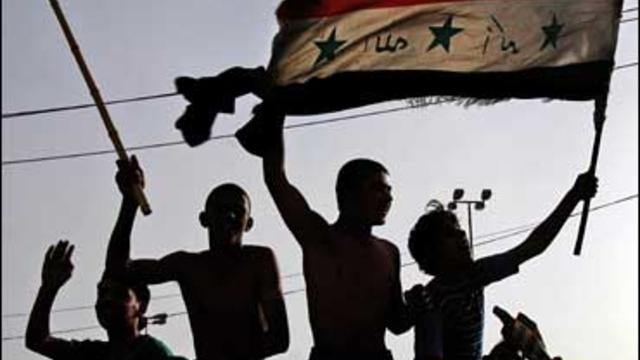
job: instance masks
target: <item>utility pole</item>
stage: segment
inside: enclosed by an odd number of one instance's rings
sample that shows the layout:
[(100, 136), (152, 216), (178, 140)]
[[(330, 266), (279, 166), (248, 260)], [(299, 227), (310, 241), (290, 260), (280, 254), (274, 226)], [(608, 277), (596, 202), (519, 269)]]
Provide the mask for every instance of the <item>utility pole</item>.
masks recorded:
[(447, 204), (447, 208), (450, 210), (454, 210), (457, 208), (457, 204), (467, 204), (468, 225), (469, 235), (470, 249), (472, 258), (474, 257), (473, 242), (473, 238), (472, 215), (471, 206), (474, 205), (474, 210), (483, 210), (485, 207), (485, 202), (492, 197), (492, 191), (489, 189), (483, 189), (481, 193), (481, 200), (463, 200), (464, 193), (464, 189), (458, 188), (453, 191), (453, 200)]

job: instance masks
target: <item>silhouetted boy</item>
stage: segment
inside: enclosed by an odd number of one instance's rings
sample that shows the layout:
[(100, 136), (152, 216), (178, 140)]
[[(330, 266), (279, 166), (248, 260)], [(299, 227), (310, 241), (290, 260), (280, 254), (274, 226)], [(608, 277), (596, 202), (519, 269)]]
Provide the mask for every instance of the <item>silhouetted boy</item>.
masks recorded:
[(485, 286), (517, 273), (520, 264), (540, 254), (549, 246), (564, 224), (579, 201), (593, 197), (597, 188), (597, 178), (587, 173), (579, 176), (573, 186), (550, 215), (534, 229), (524, 242), (507, 252), (472, 261), (469, 244), (455, 214), (446, 210), (438, 202), (435, 209), (420, 217), (410, 234), (408, 242), (410, 253), (425, 273), (435, 276), (422, 290), (419, 285), (410, 291), (411, 297), (417, 294), (422, 298), (423, 308), (415, 318), (415, 360), (436, 359), (480, 359), (482, 350), (482, 335), (484, 320), (484, 303), (483, 290)]
[(50, 246), (45, 256), (42, 271), (42, 283), (30, 315), (26, 335), (26, 348), (52, 359), (79, 359), (110, 360), (114, 359), (149, 360), (183, 359), (171, 356), (171, 351), (160, 341), (150, 336), (141, 334), (140, 330), (145, 326), (143, 317), (149, 301), (149, 290), (144, 285), (129, 283), (126, 279), (118, 278), (108, 268), (98, 286), (98, 296), (95, 307), (97, 317), (101, 326), (107, 331), (108, 341), (94, 340), (68, 340), (52, 336), (49, 327), (49, 320), (52, 306), (56, 295), (60, 289), (71, 277), (73, 268), (71, 257), (74, 247), (66, 241), (60, 241), (54, 246)]
[[(391, 187), (387, 170), (380, 164), (372, 160), (358, 159), (346, 163), (339, 172), (336, 186), (339, 214), (337, 221), (331, 225), (320, 215), (311, 209), (303, 196), (288, 180), (284, 166), (283, 122), (285, 117), (275, 110), (263, 106), (257, 109), (254, 125), (261, 129), (252, 133), (238, 134), (242, 145), (252, 147), (263, 159), (264, 180), (286, 225), (295, 237), (303, 252), (303, 266), (310, 320), (314, 342), (310, 357), (313, 360), (335, 360), (352, 359), (385, 360), (392, 359), (391, 353), (385, 348), (385, 328), (398, 335), (411, 327), (401, 293), (399, 253), (395, 245), (388, 241), (372, 235), (372, 227), (383, 224), (392, 202)], [(261, 146), (254, 146), (257, 142), (263, 142)]]
[[(214, 188), (207, 198), (204, 211), (199, 216), (200, 223), (208, 231), (209, 249), (198, 253), (174, 252), (158, 260), (132, 260), (127, 264), (128, 275), (146, 283), (156, 284), (172, 281), (178, 282), (188, 313), (193, 336), (197, 360), (234, 359), (261, 359), (287, 350), (289, 342), (287, 318), (275, 257), (268, 247), (242, 245), (243, 234), (251, 228), (253, 221), (250, 215), (251, 204), (247, 193), (237, 185), (228, 183)], [(142, 174), (134, 158), (131, 163), (117, 162), (120, 169), (116, 177), (120, 190), (123, 195), (122, 204), (113, 235), (121, 245), (117, 248), (129, 258), (130, 237), (137, 206), (129, 189), (132, 182), (144, 183)]]

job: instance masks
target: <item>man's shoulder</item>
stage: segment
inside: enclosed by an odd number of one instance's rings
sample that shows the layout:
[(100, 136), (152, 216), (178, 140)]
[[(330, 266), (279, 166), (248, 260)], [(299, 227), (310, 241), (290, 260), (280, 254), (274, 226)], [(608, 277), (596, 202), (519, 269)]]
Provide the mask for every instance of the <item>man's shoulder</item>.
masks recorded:
[(270, 247), (266, 246), (258, 245), (243, 245), (242, 248), (243, 252), (250, 254), (271, 254), (274, 252), (273, 251)]
[(242, 252), (247, 256), (252, 259), (265, 260), (275, 259), (275, 255), (273, 251), (270, 247), (257, 245), (242, 245)]
[(378, 246), (379, 246), (385, 250), (394, 254), (398, 254), (399, 252), (397, 245), (392, 242), (392, 241), (382, 238), (376, 236), (372, 236), (372, 241)]
[(163, 257), (161, 261), (167, 269), (173, 269), (170, 271), (178, 271), (176, 272), (188, 271), (192, 269), (202, 262), (206, 255), (208, 251), (195, 252), (191, 252), (180, 250), (171, 253)]

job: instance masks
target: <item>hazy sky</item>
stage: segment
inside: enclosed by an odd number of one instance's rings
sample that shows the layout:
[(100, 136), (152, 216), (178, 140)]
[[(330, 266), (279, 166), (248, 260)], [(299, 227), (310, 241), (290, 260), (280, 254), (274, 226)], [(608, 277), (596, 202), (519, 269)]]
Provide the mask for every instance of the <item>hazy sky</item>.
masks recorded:
[[(287, 167), (291, 178), (316, 210), (332, 221), (337, 213), (333, 189), (338, 168), (352, 157), (371, 157), (389, 167), (395, 200), (386, 224), (374, 232), (399, 244), (404, 264), (412, 261), (406, 252), (407, 233), (429, 199), (449, 200), (454, 187), (464, 187), (469, 197), (478, 197), (482, 188), (491, 188), (494, 194), (483, 211), (474, 213), (473, 222), (477, 242), (495, 239), (481, 235), (542, 221), (589, 163), (593, 138), (592, 103), (509, 101), (489, 107), (463, 107), (447, 104), (286, 131)], [(579, 218), (571, 219), (546, 253), (522, 266), (519, 274), (486, 289), (485, 352), (499, 340), (500, 323), (489, 311), (496, 303), (513, 313), (522, 311), (538, 323), (550, 352), (566, 359), (635, 359), (638, 355), (638, 197), (592, 212), (581, 257), (572, 256)], [(273, 13), (278, 1), (168, 1), (62, 1), (66, 14), (105, 100), (171, 92), (174, 77), (181, 75), (207, 76), (236, 65), (266, 65), (277, 26)], [(77, 311), (54, 313), (51, 330), (97, 325), (93, 309), (95, 286), (102, 270), (106, 245), (121, 199), (113, 180), (115, 153), (74, 159), (2, 166), (2, 338), (25, 334), (26, 316), (6, 316), (29, 311), (39, 285), (42, 258), (47, 246), (64, 237), (76, 245), (74, 275), (58, 296), (54, 309), (89, 306)], [(223, 139), (192, 149), (184, 144), (135, 152), (146, 172), (148, 198), (154, 212), (150, 217), (138, 217), (133, 237), (133, 257), (157, 257), (179, 249), (200, 250), (207, 246), (206, 232), (198, 224), (197, 215), (210, 188), (227, 180), (241, 184), (252, 195), (256, 225), (244, 242), (273, 247), (283, 276), (301, 273), (301, 252), (279, 217), (262, 181), (260, 160), (245, 153), (234, 139)], [(92, 102), (47, 1), (2, 0), (2, 113)], [(598, 169), (601, 189), (591, 205), (604, 204), (638, 194), (638, 66), (614, 72)], [(2, 161), (112, 148), (95, 108), (2, 120)], [(109, 107), (125, 145), (135, 146), (182, 140), (172, 125), (187, 104), (179, 97)], [(304, 292), (286, 295), (292, 337), (289, 352), (274, 359), (306, 359), (311, 343)], [(172, 316), (165, 326), (151, 326), (148, 333), (163, 339), (176, 353), (192, 358), (194, 354), (186, 315)], [(185, 311), (181, 298), (174, 284), (153, 287), (149, 313)], [(616, 60), (619, 65), (638, 61), (638, 21), (622, 24)], [(249, 95), (238, 102), (236, 115), (219, 117), (212, 135), (231, 134), (250, 117), (250, 108), (259, 101)], [(413, 333), (398, 337), (388, 334), (387, 343), (397, 360), (412, 360)], [(2, 358), (14, 360), (39, 359), (18, 340), (2, 340)], [(289, 125), (406, 105), (397, 101), (326, 116), (287, 118)], [(525, 238), (525, 233), (475, 248), (479, 257), (507, 250)], [(403, 288), (429, 280), (410, 265), (402, 268)], [(101, 328), (60, 335), (76, 338), (107, 338)], [(303, 289), (305, 283), (300, 276), (283, 279), (284, 291)], [(625, 1), (624, 8), (637, 8), (637, 1)], [(465, 211), (459, 213), (466, 228)], [(637, 17), (637, 10), (625, 16)]]

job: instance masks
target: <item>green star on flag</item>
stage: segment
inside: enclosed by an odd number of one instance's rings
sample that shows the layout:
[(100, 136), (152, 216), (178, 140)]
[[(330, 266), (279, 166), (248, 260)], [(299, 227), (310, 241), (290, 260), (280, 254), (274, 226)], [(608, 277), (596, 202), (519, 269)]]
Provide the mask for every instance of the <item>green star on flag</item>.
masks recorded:
[(561, 31), (565, 24), (558, 24), (556, 16), (554, 12), (552, 22), (549, 26), (543, 26), (542, 29), (545, 34), (545, 39), (540, 49), (540, 51), (544, 49), (550, 45), (556, 50), (558, 37)]
[(439, 45), (443, 47), (448, 54), (449, 51), (451, 38), (464, 30), (463, 28), (452, 27), (452, 23), (453, 15), (449, 15), (443, 26), (439, 27), (432, 26), (428, 27), (435, 37), (429, 46), (427, 52)]
[(320, 53), (314, 63), (314, 67), (319, 63), (324, 60), (330, 61), (334, 59), (337, 50), (347, 42), (345, 41), (340, 41), (336, 40), (336, 28), (334, 27), (328, 39), (323, 41), (314, 41), (315, 45), (320, 49)]

